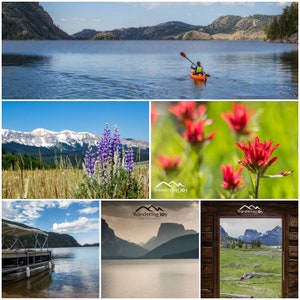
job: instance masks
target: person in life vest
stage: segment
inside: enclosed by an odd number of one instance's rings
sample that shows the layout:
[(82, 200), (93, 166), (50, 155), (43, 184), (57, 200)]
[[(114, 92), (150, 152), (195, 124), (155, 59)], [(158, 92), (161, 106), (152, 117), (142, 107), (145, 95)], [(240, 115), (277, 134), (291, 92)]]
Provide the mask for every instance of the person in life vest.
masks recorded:
[(196, 65), (194, 64), (193, 63), (191, 67), (193, 74), (197, 75), (200, 74), (204, 75), (202, 74), (204, 74), (203, 70), (203, 66), (202, 68), (201, 64), (199, 60)]

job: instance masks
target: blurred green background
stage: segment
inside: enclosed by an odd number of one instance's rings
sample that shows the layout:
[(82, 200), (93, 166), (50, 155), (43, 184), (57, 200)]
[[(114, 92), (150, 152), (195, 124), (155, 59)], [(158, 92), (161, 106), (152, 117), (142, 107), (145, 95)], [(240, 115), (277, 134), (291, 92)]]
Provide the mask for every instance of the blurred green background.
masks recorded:
[[(221, 186), (223, 179), (221, 165), (230, 164), (237, 170), (239, 166), (238, 162), (245, 154), (235, 145), (236, 139), (226, 122), (221, 118), (221, 113), (232, 111), (232, 101), (207, 101), (197, 102), (207, 106), (206, 116), (214, 122), (205, 128), (206, 136), (215, 130), (217, 136), (201, 149), (202, 160), (200, 171), (200, 181), (195, 170), (194, 158), (187, 154), (189, 145), (182, 137), (183, 127), (178, 123), (178, 119), (168, 111), (168, 107), (177, 103), (172, 101), (166, 102), (157, 101), (152, 103), (158, 113), (158, 119), (152, 124), (151, 151), (151, 195), (153, 199), (216, 199), (226, 197), (227, 193)], [(282, 171), (295, 170), (292, 174), (284, 178), (261, 179), (259, 199), (298, 199), (298, 103), (294, 101), (238, 101), (239, 104), (244, 104), (250, 109), (255, 109), (249, 124), (249, 130), (259, 137), (261, 142), (272, 140), (273, 144), (279, 144), (278, 148), (274, 151), (272, 156), (278, 156), (277, 160), (268, 168), (266, 175), (276, 174)], [(155, 162), (160, 152), (166, 155), (180, 155), (182, 159), (178, 170), (165, 175)], [(242, 172), (243, 181), (247, 184), (236, 194), (236, 198), (243, 199), (249, 198), (249, 191), (252, 191), (248, 172), (245, 168)], [(184, 190), (171, 191), (167, 186), (162, 185), (158, 186), (162, 182), (170, 183), (172, 181), (183, 184)], [(238, 140), (244, 139), (246, 142), (255, 138), (244, 136)], [(158, 189), (164, 186), (164, 192)]]

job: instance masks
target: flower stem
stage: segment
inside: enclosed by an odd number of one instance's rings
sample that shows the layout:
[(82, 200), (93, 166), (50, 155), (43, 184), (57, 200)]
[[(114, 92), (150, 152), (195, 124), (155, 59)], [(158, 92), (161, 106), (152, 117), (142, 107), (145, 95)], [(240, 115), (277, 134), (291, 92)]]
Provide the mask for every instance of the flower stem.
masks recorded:
[(259, 171), (256, 175), (256, 179), (255, 190), (255, 199), (258, 199), (259, 186), (260, 182), (260, 174)]

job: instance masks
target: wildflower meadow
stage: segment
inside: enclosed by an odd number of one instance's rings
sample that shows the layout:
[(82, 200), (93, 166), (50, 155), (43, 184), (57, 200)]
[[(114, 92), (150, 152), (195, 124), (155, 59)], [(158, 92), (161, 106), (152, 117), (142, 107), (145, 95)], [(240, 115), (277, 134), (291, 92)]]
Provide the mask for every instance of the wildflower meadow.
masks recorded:
[(178, 102), (152, 102), (151, 116), (152, 144), (152, 158), (151, 191), (152, 198), (207, 199), (298, 199), (298, 103), (294, 101), (180, 101)]
[(86, 152), (84, 168), (85, 168), (85, 175), (79, 187), (76, 192), (76, 198), (109, 199), (121, 198), (126, 199), (148, 198), (148, 176), (134, 171), (135, 162), (133, 149), (130, 147), (127, 149), (121, 149), (121, 140), (118, 128), (117, 126), (114, 127), (113, 134), (107, 122), (103, 133), (95, 151), (90, 149)]

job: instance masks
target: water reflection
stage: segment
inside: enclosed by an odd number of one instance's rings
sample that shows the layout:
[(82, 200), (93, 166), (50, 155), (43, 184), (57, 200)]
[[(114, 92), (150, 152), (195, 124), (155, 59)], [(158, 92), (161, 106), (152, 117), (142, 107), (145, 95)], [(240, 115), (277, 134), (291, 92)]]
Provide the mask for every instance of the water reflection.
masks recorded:
[(10, 298), (37, 297), (41, 297), (41, 291), (43, 290), (47, 290), (51, 284), (52, 282), (52, 271), (47, 270), (47, 271), (39, 274), (28, 279), (19, 281), (20, 282), (13, 283), (6, 286), (3, 286), (2, 291), (2, 297), (5, 298)]
[(282, 64), (286, 66), (289, 71), (290, 69), (292, 76), (292, 82), (297, 83), (298, 83), (298, 51), (292, 51), (294, 52), (286, 53), (286, 52), (280, 55), (280, 57)]
[(4, 54), (2, 57), (2, 65), (5, 66), (23, 66), (27, 65), (27, 66), (39, 64), (43, 64), (50, 63), (51, 59), (51, 57), (49, 56), (31, 55), (11, 54)]
[(2, 288), (2, 296), (8, 298), (93, 298), (99, 298), (99, 247), (90, 247), (80, 248), (74, 247), (76, 248), (52, 248), (55, 267), (52, 273), (44, 273), (40, 275), (36, 275), (29, 279), (23, 280)]

